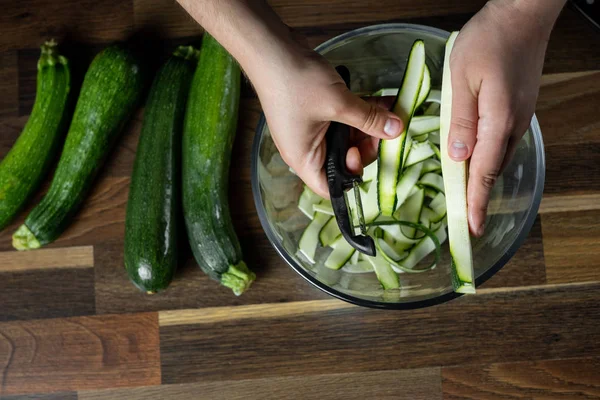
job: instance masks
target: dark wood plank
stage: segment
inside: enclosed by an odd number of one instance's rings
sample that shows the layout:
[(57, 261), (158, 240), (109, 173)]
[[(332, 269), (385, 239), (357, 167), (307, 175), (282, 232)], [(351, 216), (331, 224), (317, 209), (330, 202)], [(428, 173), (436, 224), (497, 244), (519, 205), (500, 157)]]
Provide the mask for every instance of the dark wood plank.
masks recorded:
[(483, 288), (489, 288), (512, 287), (542, 285), (546, 283), (543, 242), (540, 216), (538, 217), (530, 232), (528, 237), (513, 257), (500, 271), (481, 286)]
[(275, 252), (265, 237), (261, 238), (251, 235), (240, 236), (246, 262), (257, 274), (257, 279), (251, 288), (240, 297), (234, 296), (230, 289), (224, 288), (204, 274), (190, 255), (185, 236), (182, 240), (184, 261), (178, 270), (174, 280), (166, 292), (150, 295), (142, 293), (129, 282), (123, 266), (123, 244), (117, 241), (96, 246), (95, 267), (95, 282), (96, 312), (99, 314), (210, 307), (232, 305), (286, 302), (329, 298), (326, 294), (315, 288), (293, 271)]
[(0, 323), (0, 352), (4, 359), (1, 369), (2, 383), (0, 393), (4, 395), (110, 388), (156, 385), (160, 383), (160, 358), (158, 338), (157, 314), (139, 314), (137, 315), (93, 317), (83, 317), (34, 321)]
[(202, 34), (203, 30), (197, 22), (191, 18), (183, 8), (174, 0), (153, 1), (141, 0), (133, 0), (134, 18), (136, 29), (151, 29), (158, 32), (164, 37), (183, 37), (196, 36)]
[(10, 51), (6, 52), (0, 52), (0, 117), (3, 118), (5, 117), (16, 116), (18, 112), (18, 76), (17, 53), (14, 51)]
[(93, 268), (77, 268), (75, 269), (61, 269), (25, 271), (6, 273), (0, 273), (0, 320), (5, 321), (78, 316), (95, 314), (94, 285), (94, 273)]
[[(129, 184), (129, 178), (116, 178), (108, 177), (97, 181), (88, 197), (84, 202), (80, 210), (74, 218), (72, 223), (57, 241), (46, 247), (53, 248), (60, 248), (72, 246), (81, 246), (92, 245), (110, 240), (122, 240), (124, 236), (125, 209), (127, 200)], [(0, 251), (12, 250), (12, 235), (28, 214), (26, 209), (14, 222), (0, 233)], [(41, 199), (44, 192), (43, 189), (38, 195), (37, 200)], [(32, 201), (29, 209), (36, 205), (38, 201)]]
[[(393, 365), (397, 368), (412, 368), (466, 364), (508, 362), (566, 357), (600, 356), (600, 309), (598, 301), (600, 284), (511, 291), (495, 290), (476, 296), (466, 296), (446, 304), (425, 309), (399, 312), (350, 307), (340, 302), (340, 309), (294, 313), (290, 305), (282, 305), (287, 314), (274, 314), (278, 305), (272, 305), (270, 317), (247, 310), (247, 318), (227, 317), (199, 319), (196, 324), (160, 326), (162, 383), (186, 383), (199, 380), (246, 379), (279, 375), (310, 375), (330, 372), (333, 365), (338, 373), (384, 370)], [(297, 303), (300, 312), (303, 303)]]
[(205, 382), (181, 385), (167, 385), (143, 388), (83, 392), (78, 395), (80, 400), (109, 400), (113, 399), (148, 400), (185, 400), (195, 398), (218, 400), (243, 400), (250, 399), (273, 400), (285, 400), (300, 399), (307, 400), (334, 399), (361, 400), (365, 399), (392, 400), (434, 400), (442, 398), (440, 372), (438, 368), (394, 371), (383, 371), (360, 373), (281, 377), (251, 380), (212, 382)]
[[(3, 159), (6, 154), (8, 153), (19, 136), (21, 132), (27, 121), (28, 116), (23, 117), (9, 117), (0, 119), (0, 159)], [(15, 109), (15, 115), (17, 112), (18, 106)]]
[(30, 114), (34, 104), (36, 94), (37, 72), (37, 65), (40, 55), (40, 51), (39, 47), (34, 49), (24, 49), (18, 50), (18, 72), (19, 114), (21, 116)]
[(40, 0), (34, 3), (28, 2), (6, 2), (0, 17), (0, 24), (3, 28), (3, 33), (0, 39), (0, 51), (9, 49), (34, 48), (40, 45), (46, 40), (53, 38), (60, 40), (66, 37), (71, 37), (83, 42), (105, 42), (123, 39), (133, 31), (133, 6), (131, 2), (117, 2), (110, 0), (55, 1), (47, 0)]
[(600, 192), (600, 164), (597, 159), (600, 154), (600, 142), (576, 143), (572, 144), (567, 142), (561, 145), (546, 146), (546, 177), (544, 193), (553, 195), (558, 194), (594, 194)]
[(58, 392), (60, 393), (40, 394), (28, 394), (20, 395), (4, 396), (0, 398), (3, 400), (78, 400), (77, 392)]
[(554, 360), (533, 362), (513, 363), (444, 368), (442, 371), (444, 400), (460, 399), (486, 399), (493, 400), (522, 399), (563, 399), (567, 400), (588, 399), (600, 399), (600, 358), (584, 358), (580, 359)]
[(600, 142), (600, 117), (597, 100), (600, 96), (600, 71), (589, 71), (580, 73), (571, 73), (547, 75), (543, 77), (536, 112), (544, 137), (545, 146), (562, 146), (566, 144)]
[(43, 318), (66, 317), (93, 314), (95, 310), (94, 291), (93, 251), (90, 246), (81, 248), (45, 249), (29, 252), (0, 252), (0, 314), (0, 320), (10, 320)]
[(600, 226), (598, 222), (600, 218), (600, 210), (592, 211), (561, 213), (545, 215), (541, 218), (544, 235), (544, 252), (546, 263), (546, 271), (548, 283), (562, 283), (596, 281), (600, 281)]

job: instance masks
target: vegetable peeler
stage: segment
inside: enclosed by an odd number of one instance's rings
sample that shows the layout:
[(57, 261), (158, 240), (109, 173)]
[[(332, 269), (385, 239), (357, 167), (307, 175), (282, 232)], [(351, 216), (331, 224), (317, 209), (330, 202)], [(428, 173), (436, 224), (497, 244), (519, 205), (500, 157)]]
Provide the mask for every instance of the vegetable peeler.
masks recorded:
[[(332, 122), (326, 134), (326, 157), (325, 166), (332, 207), (340, 230), (347, 242), (358, 251), (370, 256), (375, 256), (376, 252), (374, 240), (368, 235), (364, 217), (359, 186), (362, 182), (362, 178), (349, 172), (346, 167), (346, 156), (349, 149), (350, 127), (340, 123)], [(346, 201), (346, 191), (353, 190), (361, 233), (356, 236)], [(336, 69), (349, 88), (350, 85), (350, 74), (348, 68), (339, 65)]]

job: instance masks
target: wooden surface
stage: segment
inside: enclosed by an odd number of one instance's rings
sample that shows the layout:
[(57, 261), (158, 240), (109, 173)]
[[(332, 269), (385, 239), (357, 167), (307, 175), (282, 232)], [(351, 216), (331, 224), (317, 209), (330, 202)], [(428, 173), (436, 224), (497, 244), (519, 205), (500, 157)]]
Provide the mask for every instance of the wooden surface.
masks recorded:
[[(148, 297), (129, 284), (122, 266), (125, 205), (142, 115), (139, 111), (117, 145), (85, 205), (63, 237), (46, 249), (30, 253), (14, 253), (9, 238), (26, 213), (0, 234), (0, 399), (328, 399), (600, 399), (600, 142), (600, 34), (572, 10), (565, 9), (550, 41), (537, 110), (545, 141), (547, 169), (546, 188), (539, 215), (528, 238), (512, 260), (475, 295), (427, 309), (399, 312), (364, 309), (332, 299), (308, 284), (285, 265), (267, 241), (253, 206), (249, 171), (251, 143), (261, 107), (249, 87), (244, 89), (231, 186), (236, 205), (233, 216), (248, 264), (257, 272), (258, 278), (251, 290), (239, 299), (201, 274), (185, 247), (182, 256), (186, 260), (168, 292)], [(164, 47), (196, 40), (202, 30), (171, 0), (31, 0), (18, 2), (3, 0), (0, 26), (0, 157), (4, 156), (21, 131), (34, 100), (37, 46), (49, 36), (67, 40), (76, 61), (75, 74), (81, 74), (92, 54), (106, 44), (143, 30), (163, 37)], [(276, 12), (313, 45), (353, 28), (384, 22), (411, 22), (458, 30), (486, 1), (480, 0), (441, 1), (383, 0), (374, 5), (359, 0), (271, 0)], [(31, 203), (40, 199), (45, 187)]]

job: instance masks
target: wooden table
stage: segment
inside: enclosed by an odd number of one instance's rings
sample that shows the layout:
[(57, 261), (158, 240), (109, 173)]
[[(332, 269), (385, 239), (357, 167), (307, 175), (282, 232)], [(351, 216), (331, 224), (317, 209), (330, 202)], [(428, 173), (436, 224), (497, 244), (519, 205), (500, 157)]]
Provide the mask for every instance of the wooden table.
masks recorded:
[[(248, 293), (238, 299), (203, 275), (184, 248), (186, 261), (167, 293), (149, 296), (138, 292), (128, 281), (122, 265), (125, 208), (141, 118), (138, 113), (118, 144), (76, 221), (56, 243), (36, 252), (15, 253), (9, 238), (26, 213), (0, 235), (0, 398), (5, 399), (369, 399), (583, 399), (600, 398), (600, 86), (600, 34), (572, 9), (564, 10), (550, 42), (537, 112), (544, 133), (547, 161), (546, 189), (540, 212), (527, 241), (510, 262), (475, 295), (427, 309), (399, 312), (364, 309), (334, 300), (306, 283), (279, 258), (263, 234), (252, 200), (249, 170), (251, 145), (261, 106), (249, 89), (244, 91), (232, 179), (234, 217), (248, 264), (257, 272), (258, 280)], [(35, 67), (39, 44), (49, 37), (66, 37), (87, 46), (89, 54), (140, 29), (159, 33), (167, 38), (166, 47), (196, 39), (201, 31), (172, 0), (103, 0), (3, 1), (0, 21), (0, 156), (5, 155), (26, 121), (35, 95)], [(486, 1), (382, 0), (373, 3), (359, 0), (271, 0), (276, 11), (314, 45), (350, 29), (382, 22), (407, 22), (431, 25), (448, 30), (459, 29)]]

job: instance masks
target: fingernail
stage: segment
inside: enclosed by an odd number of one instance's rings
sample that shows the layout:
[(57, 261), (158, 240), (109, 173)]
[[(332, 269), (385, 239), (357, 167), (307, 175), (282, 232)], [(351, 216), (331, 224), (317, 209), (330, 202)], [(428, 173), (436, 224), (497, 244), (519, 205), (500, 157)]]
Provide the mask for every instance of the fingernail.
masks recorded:
[(401, 125), (399, 120), (391, 118), (389, 119), (388, 119), (384, 127), (384, 131), (386, 135), (391, 136), (393, 137), (398, 135), (400, 132)]
[(462, 142), (458, 140), (457, 140), (452, 143), (452, 145), (450, 148), (450, 156), (454, 158), (462, 158), (466, 157), (468, 153), (468, 149), (466, 145)]

